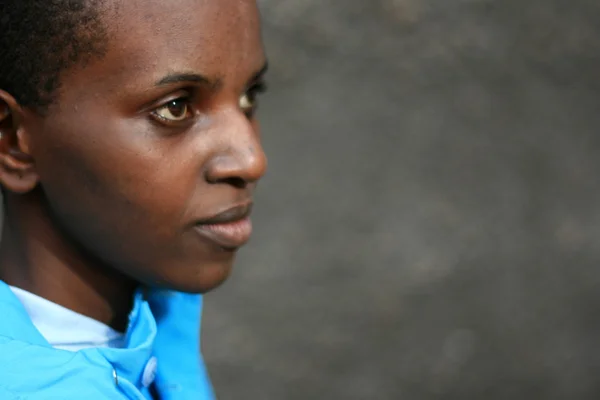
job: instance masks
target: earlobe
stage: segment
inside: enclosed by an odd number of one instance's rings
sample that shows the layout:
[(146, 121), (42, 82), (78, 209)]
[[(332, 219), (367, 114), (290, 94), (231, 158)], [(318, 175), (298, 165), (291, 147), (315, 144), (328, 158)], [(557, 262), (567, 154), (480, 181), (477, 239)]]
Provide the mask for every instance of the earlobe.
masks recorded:
[(22, 121), (23, 114), (21, 108), (13, 97), (7, 93), (0, 90), (0, 184), (7, 190), (13, 192), (22, 194), (30, 191), (35, 188), (38, 182), (38, 177), (35, 168), (34, 160), (28, 152), (28, 147), (25, 142)]

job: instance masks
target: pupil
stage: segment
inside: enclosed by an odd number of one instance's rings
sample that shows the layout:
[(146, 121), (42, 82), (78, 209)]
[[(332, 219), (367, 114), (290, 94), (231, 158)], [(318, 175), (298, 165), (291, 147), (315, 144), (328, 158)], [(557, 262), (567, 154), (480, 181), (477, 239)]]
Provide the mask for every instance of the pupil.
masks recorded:
[(169, 111), (172, 115), (176, 117), (180, 117), (185, 113), (186, 109), (186, 105), (180, 101), (176, 100), (173, 100), (168, 106)]

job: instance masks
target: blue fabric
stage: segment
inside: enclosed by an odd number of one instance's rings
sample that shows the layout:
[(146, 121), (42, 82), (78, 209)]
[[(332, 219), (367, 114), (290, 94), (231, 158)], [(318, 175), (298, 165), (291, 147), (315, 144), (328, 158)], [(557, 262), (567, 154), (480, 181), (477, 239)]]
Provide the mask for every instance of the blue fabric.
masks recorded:
[(126, 336), (126, 347), (122, 349), (88, 349), (72, 352), (52, 348), (33, 325), (22, 305), (5, 283), (0, 280), (0, 399), (7, 400), (120, 399), (151, 400), (149, 389), (144, 386), (148, 373), (147, 365), (153, 356), (158, 362), (155, 384), (161, 400), (213, 400), (214, 396), (200, 353), (200, 318), (202, 303), (202, 296), (166, 291), (149, 291), (144, 297), (141, 292), (136, 296)]

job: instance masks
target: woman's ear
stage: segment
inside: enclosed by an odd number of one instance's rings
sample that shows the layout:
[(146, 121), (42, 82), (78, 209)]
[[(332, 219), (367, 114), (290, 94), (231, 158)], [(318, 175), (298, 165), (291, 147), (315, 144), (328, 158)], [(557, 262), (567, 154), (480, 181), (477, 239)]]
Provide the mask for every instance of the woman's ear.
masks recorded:
[(23, 126), (23, 119), (25, 115), (22, 108), (12, 95), (0, 90), (0, 185), (8, 191), (23, 194), (28, 192), (35, 188), (38, 182), (38, 176), (35, 167), (34, 161), (29, 152), (29, 146), (27, 142), (27, 135)]

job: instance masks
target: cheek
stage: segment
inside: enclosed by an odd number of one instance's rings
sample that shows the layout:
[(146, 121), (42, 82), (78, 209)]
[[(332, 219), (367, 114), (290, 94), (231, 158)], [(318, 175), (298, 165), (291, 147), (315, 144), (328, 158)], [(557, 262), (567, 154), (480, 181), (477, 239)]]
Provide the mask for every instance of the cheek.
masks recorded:
[(102, 120), (102, 124), (88, 124), (89, 130), (76, 130), (68, 126), (50, 133), (53, 140), (46, 144), (45, 150), (39, 158), (40, 181), (46, 192), (52, 207), (61, 215), (61, 219), (82, 239), (106, 241), (108, 237), (134, 248), (149, 246), (167, 245), (180, 228), (181, 219), (194, 187), (194, 175), (185, 164), (176, 161), (177, 155), (174, 147), (162, 139), (154, 137), (141, 129), (140, 124), (121, 122), (109, 124)]

